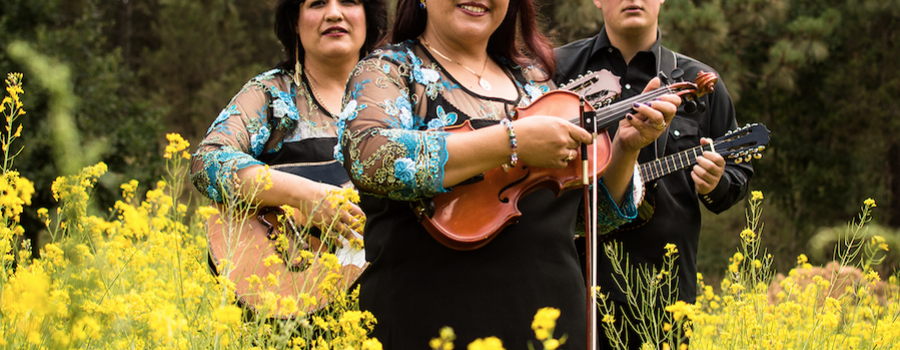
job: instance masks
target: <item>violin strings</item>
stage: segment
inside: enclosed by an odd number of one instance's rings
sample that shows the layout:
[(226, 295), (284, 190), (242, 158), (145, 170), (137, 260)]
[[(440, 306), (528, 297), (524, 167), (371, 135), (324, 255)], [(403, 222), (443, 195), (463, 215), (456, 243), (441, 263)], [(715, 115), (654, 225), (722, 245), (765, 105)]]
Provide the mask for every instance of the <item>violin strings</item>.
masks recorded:
[[(638, 95), (632, 97), (616, 103), (608, 107), (597, 110), (601, 114), (594, 119), (598, 126), (613, 120), (621, 118), (620, 114), (632, 108), (633, 103), (651, 100), (668, 93), (671, 91), (668, 87), (663, 87), (644, 94)], [(576, 123), (576, 124), (580, 122), (580, 118), (569, 119), (569, 122)]]

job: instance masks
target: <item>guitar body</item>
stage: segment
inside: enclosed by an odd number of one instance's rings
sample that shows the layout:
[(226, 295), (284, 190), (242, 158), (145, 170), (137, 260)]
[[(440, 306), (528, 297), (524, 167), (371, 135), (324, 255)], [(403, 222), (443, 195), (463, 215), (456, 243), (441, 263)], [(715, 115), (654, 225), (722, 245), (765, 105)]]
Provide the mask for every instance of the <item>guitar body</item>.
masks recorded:
[[(345, 290), (353, 284), (368, 265), (364, 260), (365, 252), (345, 245), (335, 251), (317, 237), (318, 229), (303, 229), (293, 223), (305, 223), (297, 210), (286, 226), (277, 217), (282, 213), (278, 208), (265, 207), (249, 212), (240, 213), (228, 212), (224, 205), (218, 203), (219, 214), (211, 215), (207, 222), (207, 230), (211, 265), (217, 275), (227, 273), (227, 279), (234, 283), (238, 303), (255, 312), (268, 312), (268, 317), (283, 318), (293, 318), (321, 310), (329, 304), (328, 293), (319, 287), (332, 271), (319, 260), (320, 255), (327, 252), (338, 255), (341, 266), (334, 272), (342, 276), (335, 283), (336, 290)], [(292, 165), (326, 174), (343, 168), (336, 161), (310, 165)], [(288, 296), (299, 302), (295, 311), (283, 309), (281, 305), (270, 302)], [(282, 234), (288, 244), (284, 249), (276, 249), (276, 238)], [(316, 299), (314, 304), (305, 304), (299, 296), (304, 293)], [(312, 259), (302, 259), (301, 254), (305, 250), (312, 254)], [(278, 262), (265, 261), (272, 256), (279, 257)], [(335, 176), (323, 176), (331, 179)]]

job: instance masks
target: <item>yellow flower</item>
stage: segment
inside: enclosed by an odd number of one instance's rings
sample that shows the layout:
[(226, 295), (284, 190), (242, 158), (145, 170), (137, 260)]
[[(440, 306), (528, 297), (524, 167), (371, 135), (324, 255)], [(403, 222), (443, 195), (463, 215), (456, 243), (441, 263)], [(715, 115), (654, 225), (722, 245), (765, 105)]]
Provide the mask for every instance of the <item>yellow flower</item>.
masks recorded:
[(281, 299), (280, 307), (281, 305), (281, 310), (282, 314), (287, 315), (293, 314), (297, 312), (299, 308), (298, 307), (298, 302), (291, 296), (286, 296)]
[(679, 321), (686, 316), (689, 320), (693, 320), (695, 316), (692, 304), (688, 304), (683, 301), (677, 301), (675, 304), (665, 307), (666, 311), (673, 313), (673, 317), (675, 321)]
[(615, 320), (614, 316), (609, 314), (605, 314), (602, 319), (603, 324), (604, 323), (611, 324), (615, 322)]
[(383, 348), (381, 343), (376, 339), (367, 339), (363, 342), (362, 349), (363, 350), (382, 350)]
[(867, 198), (864, 202), (864, 205), (869, 208), (873, 208), (877, 206), (876, 205), (875, 200), (871, 198)]
[(667, 251), (665, 255), (667, 257), (673, 256), (671, 255), (674, 254), (678, 253), (678, 249), (676, 248), (675, 244), (669, 243), (667, 244), (666, 244), (664, 248)]
[(560, 314), (560, 310), (555, 308), (550, 307), (546, 307), (538, 310), (534, 317), (532, 328), (555, 328), (556, 322)]
[(487, 337), (489, 338), (477, 339), (469, 344), (467, 348), (469, 350), (505, 350), (502, 345), (502, 341), (495, 337)]
[(802, 265), (808, 262), (808, 259), (806, 255), (804, 254), (800, 254), (797, 258), (797, 265)]
[(168, 159), (177, 154), (185, 150), (190, 147), (190, 143), (182, 138), (181, 134), (175, 133), (170, 133), (165, 136), (169, 142), (165, 149), (164, 157)]
[(272, 253), (272, 254), (266, 257), (263, 262), (266, 267), (270, 267), (273, 265), (281, 264), (284, 262), (283, 261), (276, 253)]
[(549, 339), (543, 342), (543, 344), (545, 349), (548, 350), (554, 350), (558, 348), (560, 344), (560, 341), (555, 339)]
[(763, 193), (760, 191), (752, 191), (751, 193), (752, 197), (751, 200), (755, 201), (764, 199)]
[(878, 272), (870, 269), (865, 276), (865, 279), (873, 283), (881, 280), (880, 276), (879, 276)]
[(756, 235), (754, 231), (748, 228), (745, 228), (740, 234), (741, 237), (744, 241), (749, 243), (754, 241), (756, 237)]

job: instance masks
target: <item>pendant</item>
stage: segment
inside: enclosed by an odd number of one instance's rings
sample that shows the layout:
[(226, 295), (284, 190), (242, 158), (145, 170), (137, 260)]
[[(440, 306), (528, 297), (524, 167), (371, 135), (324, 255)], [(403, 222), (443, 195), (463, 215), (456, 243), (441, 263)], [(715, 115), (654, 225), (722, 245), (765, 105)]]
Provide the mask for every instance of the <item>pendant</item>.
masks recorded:
[(480, 87), (486, 91), (491, 91), (492, 87), (490, 83), (486, 80), (484, 78), (480, 78), (479, 83)]

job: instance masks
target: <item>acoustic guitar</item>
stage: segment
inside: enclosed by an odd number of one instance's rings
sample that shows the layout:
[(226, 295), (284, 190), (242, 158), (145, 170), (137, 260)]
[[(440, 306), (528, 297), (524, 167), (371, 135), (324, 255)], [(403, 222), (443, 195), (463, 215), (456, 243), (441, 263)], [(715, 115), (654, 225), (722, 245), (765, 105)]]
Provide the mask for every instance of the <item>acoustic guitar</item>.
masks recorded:
[[(237, 208), (216, 204), (220, 214), (212, 215), (207, 222), (210, 267), (216, 275), (227, 274), (227, 279), (234, 283), (237, 302), (245, 308), (257, 313), (265, 312), (267, 317), (286, 319), (310, 314), (325, 308), (330, 302), (330, 296), (338, 291), (348, 289), (368, 266), (363, 249), (352, 244), (342, 236), (331, 232), (322, 233), (319, 229), (307, 224), (296, 209), (292, 217), (279, 207)], [(342, 187), (352, 186), (346, 173), (337, 160), (326, 162), (269, 166), (270, 168), (292, 173), (309, 179)], [(339, 259), (336, 271), (321, 259), (324, 253), (332, 253)], [(296, 307), (281, 305), (282, 297), (290, 297), (297, 301)], [(326, 201), (319, 205), (331, 205)], [(359, 240), (363, 238), (354, 232)]]

